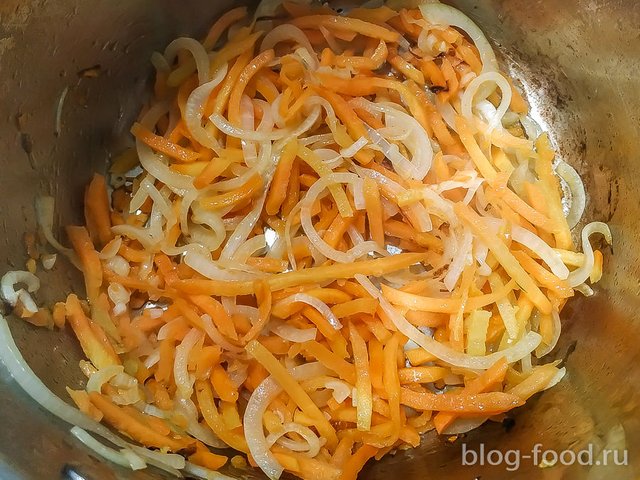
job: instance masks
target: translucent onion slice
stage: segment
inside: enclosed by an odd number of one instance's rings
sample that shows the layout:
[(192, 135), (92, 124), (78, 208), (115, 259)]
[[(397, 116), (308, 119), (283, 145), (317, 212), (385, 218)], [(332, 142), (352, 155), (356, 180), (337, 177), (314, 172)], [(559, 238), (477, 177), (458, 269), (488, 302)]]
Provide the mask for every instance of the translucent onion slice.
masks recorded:
[(206, 83), (209, 78), (210, 62), (208, 54), (201, 43), (192, 38), (185, 37), (181, 37), (172, 41), (166, 48), (164, 54), (167, 64), (172, 65), (180, 50), (187, 50), (193, 55), (198, 73), (199, 84), (201, 85)]
[[(248, 401), (243, 420), (244, 434), (252, 457), (264, 473), (271, 479), (278, 479), (282, 473), (284, 469), (270, 451), (263, 429), (263, 416), (270, 403), (281, 393), (282, 389), (272, 377), (267, 377), (254, 391)], [(291, 371), (292, 376), (299, 381), (328, 374), (328, 370), (316, 361), (295, 367)]]
[(206, 130), (202, 125), (203, 116), (206, 104), (211, 93), (223, 80), (227, 73), (227, 66), (226, 64), (215, 72), (211, 80), (207, 83), (203, 83), (190, 94), (185, 107), (184, 118), (187, 128), (194, 138), (201, 144), (212, 149), (216, 152), (220, 152), (220, 145), (213, 135)]
[(428, 22), (444, 26), (450, 26), (458, 28), (464, 31), (472, 40), (479, 52), (483, 66), (482, 73), (498, 71), (498, 63), (496, 57), (492, 48), (481, 29), (468, 17), (460, 11), (450, 6), (439, 3), (423, 3), (419, 7), (423, 15)]
[(26, 285), (28, 292), (33, 293), (37, 291), (40, 287), (40, 281), (38, 277), (27, 271), (8, 271), (0, 280), (0, 295), (4, 301), (13, 307), (15, 307), (18, 301), (19, 297), (18, 293), (15, 289), (15, 285), (22, 283)]
[(338, 330), (342, 328), (342, 324), (335, 315), (328, 305), (317, 298), (303, 293), (296, 293), (284, 299), (276, 304), (281, 308), (297, 303), (303, 303), (313, 307), (331, 324), (334, 329)]
[(315, 328), (300, 329), (284, 323), (273, 320), (270, 323), (270, 330), (278, 336), (286, 340), (296, 343), (302, 343), (316, 339), (317, 329)]
[(355, 275), (356, 280), (374, 297), (378, 299), (383, 310), (387, 314), (398, 330), (425, 350), (449, 365), (476, 370), (484, 370), (489, 368), (498, 360), (504, 357), (508, 363), (513, 363), (534, 351), (541, 342), (541, 336), (534, 332), (528, 332), (515, 344), (511, 347), (485, 356), (472, 356), (454, 350), (424, 334), (408, 322), (404, 316), (386, 300), (382, 294), (371, 282), (368, 278), (362, 275)]
[(579, 175), (573, 167), (563, 161), (559, 161), (556, 167), (556, 172), (567, 184), (571, 193), (569, 212), (566, 216), (568, 225), (572, 229), (578, 224), (583, 215), (586, 204), (586, 193), (584, 185)]
[(593, 249), (588, 238), (595, 233), (599, 233), (603, 235), (606, 241), (610, 246), (612, 243), (612, 236), (608, 225), (602, 222), (593, 222), (586, 225), (583, 229), (581, 234), (582, 246), (585, 260), (582, 266), (572, 271), (568, 276), (568, 282), (571, 287), (576, 287), (584, 283), (589, 277), (594, 265), (594, 256)]
[[(511, 225), (511, 236), (513, 240), (525, 246), (529, 249), (537, 254), (549, 267), (554, 275), (563, 281), (569, 277), (569, 271), (558, 253), (539, 237), (530, 231), (516, 225)], [(505, 223), (502, 220), (485, 217), (485, 221), (496, 231)]]
[(119, 374), (124, 372), (124, 367), (121, 365), (109, 365), (102, 368), (91, 374), (87, 382), (86, 387), (87, 392), (101, 392), (102, 386), (110, 381), (114, 377)]
[(201, 340), (203, 336), (202, 332), (193, 327), (185, 336), (180, 344), (176, 347), (175, 352), (174, 366), (173, 370), (175, 382), (177, 387), (177, 395), (181, 398), (187, 399), (191, 396), (193, 389), (193, 385), (196, 378), (189, 374), (187, 367), (188, 363), (189, 355), (194, 346)]
[(106, 446), (96, 439), (89, 433), (85, 430), (77, 426), (73, 426), (70, 431), (73, 435), (86, 446), (100, 456), (118, 465), (135, 470), (145, 469), (147, 466), (146, 462), (138, 455), (131, 450), (127, 449), (123, 449), (119, 451)]
[(387, 252), (375, 242), (369, 241), (354, 246), (346, 252), (338, 251), (326, 243), (320, 236), (313, 225), (311, 218), (311, 207), (322, 191), (331, 185), (339, 183), (346, 183), (355, 184), (357, 188), (361, 179), (356, 175), (352, 173), (334, 173), (322, 177), (310, 187), (304, 199), (301, 203), (300, 214), (300, 219), (302, 227), (312, 245), (321, 253), (328, 258), (343, 263), (352, 263), (362, 256), (372, 252), (378, 253), (382, 255), (387, 255)]
[[(489, 122), (489, 131), (501, 126), (502, 120), (510, 105), (512, 96), (511, 86), (506, 78), (498, 72), (491, 71), (483, 73), (471, 81), (465, 90), (461, 102), (461, 109), (462, 115), (469, 119), (473, 119), (473, 104), (485, 99), (487, 97), (480, 97), (479, 92), (482, 86), (488, 83), (492, 83), (500, 89), (501, 93), (501, 100), (499, 105)], [(491, 90), (495, 90), (494, 86)]]
[[(276, 443), (292, 451), (303, 452), (303, 454), (312, 458), (316, 456), (320, 451), (321, 443), (319, 437), (309, 428), (303, 425), (293, 422), (288, 422), (283, 425), (283, 429), (279, 432), (270, 434), (266, 439), (268, 445), (271, 446)], [(295, 433), (302, 437), (304, 441), (298, 441), (285, 437), (289, 433)]]

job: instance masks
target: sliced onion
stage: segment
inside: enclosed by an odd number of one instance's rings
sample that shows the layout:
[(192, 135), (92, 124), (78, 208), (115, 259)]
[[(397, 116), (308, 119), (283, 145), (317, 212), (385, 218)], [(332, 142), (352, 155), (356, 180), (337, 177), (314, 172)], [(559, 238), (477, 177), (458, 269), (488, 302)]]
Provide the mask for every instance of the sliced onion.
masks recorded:
[(119, 451), (104, 445), (85, 430), (77, 426), (73, 426), (70, 430), (72, 434), (86, 446), (101, 457), (118, 465), (135, 470), (145, 469), (147, 465), (145, 461), (131, 450), (127, 449), (123, 449)]
[[(501, 102), (495, 113), (489, 121), (489, 129), (492, 130), (500, 126), (503, 118), (508, 109), (511, 102), (512, 93), (510, 85), (506, 78), (499, 73), (494, 71), (490, 71), (481, 74), (470, 82), (463, 94), (461, 102), (461, 109), (462, 115), (469, 119), (473, 118), (472, 108), (475, 100), (483, 100), (487, 97), (480, 97), (479, 92), (482, 86), (488, 83), (494, 84), (490, 91), (495, 90), (495, 85), (501, 90)], [(484, 93), (489, 90), (485, 89)]]
[[(511, 236), (513, 240), (525, 246), (541, 258), (549, 267), (554, 275), (563, 281), (569, 277), (569, 271), (558, 253), (539, 237), (530, 231), (516, 225), (511, 225)], [(503, 224), (502, 220), (490, 218), (485, 218), (485, 220), (494, 230), (498, 230)]]
[[(284, 424), (282, 430), (271, 434), (266, 438), (267, 444), (271, 446), (276, 443), (292, 451), (301, 452), (312, 458), (316, 456), (320, 451), (321, 443), (317, 435), (309, 428), (294, 422), (289, 422)], [(301, 442), (290, 439), (284, 436), (292, 432), (298, 434), (305, 440)]]
[(30, 368), (22, 356), (14, 341), (6, 319), (0, 314), (0, 359), (16, 382), (28, 395), (45, 409), (66, 422), (97, 434), (114, 444), (123, 447), (129, 446), (126, 442), (112, 433), (105, 427), (87, 416), (79, 410), (69, 405), (49, 390)]
[[(374, 170), (369, 169), (354, 165), (356, 171), (360, 177), (368, 177), (374, 179), (382, 189), (387, 194), (391, 197), (395, 198), (408, 191), (396, 182), (390, 179), (384, 175)], [(402, 207), (414, 227), (421, 232), (427, 232), (432, 230), (432, 223), (426, 208), (421, 203), (417, 202), (407, 207)]]
[(249, 257), (253, 256), (256, 252), (260, 251), (266, 247), (266, 238), (264, 234), (260, 235), (257, 235), (248, 240), (238, 248), (232, 258), (236, 261), (240, 263), (246, 263)]
[(324, 384), (325, 388), (332, 390), (332, 395), (335, 401), (339, 404), (343, 403), (347, 398), (351, 395), (353, 387), (347, 383), (341, 380), (332, 378), (331, 380), (327, 380)]
[(187, 461), (184, 468), (182, 469), (184, 472), (202, 479), (207, 480), (234, 480), (233, 478), (216, 471), (203, 467)]
[[(55, 199), (50, 196), (38, 196), (35, 201), (36, 220), (47, 242), (58, 251), (70, 258), (75, 258), (75, 254), (73, 250), (65, 247), (59, 243), (53, 234), (53, 227), (55, 208)], [(77, 261), (73, 263), (77, 265)]]
[(193, 385), (195, 381), (195, 377), (189, 374), (187, 369), (188, 365), (189, 355), (194, 346), (201, 340), (203, 336), (202, 332), (193, 327), (185, 336), (180, 344), (176, 347), (175, 351), (174, 370), (173, 368), (174, 377), (177, 388), (177, 395), (181, 398), (190, 398), (193, 390)]
[(201, 85), (207, 82), (209, 78), (210, 63), (208, 54), (201, 43), (194, 39), (186, 37), (181, 37), (172, 41), (166, 48), (164, 54), (167, 64), (171, 65), (177, 56), (178, 52), (181, 50), (187, 50), (193, 55), (198, 73), (199, 84)]
[(299, 28), (291, 24), (282, 24), (274, 28), (266, 34), (260, 46), (260, 52), (273, 48), (277, 44), (284, 41), (292, 41), (304, 48), (309, 52), (314, 52), (314, 49), (305, 33)]
[(252, 274), (240, 271), (224, 268), (219, 262), (213, 261), (201, 254), (192, 250), (188, 250), (182, 259), (184, 263), (202, 275), (210, 279), (230, 281), (241, 281), (254, 280), (264, 275), (260, 274)]
[[(282, 390), (275, 380), (270, 376), (262, 382), (253, 392), (247, 404), (243, 418), (244, 434), (252, 457), (264, 473), (271, 479), (278, 479), (282, 473), (284, 469), (270, 451), (265, 436), (263, 426), (263, 416), (270, 403), (280, 394)], [(299, 381), (327, 374), (328, 370), (316, 361), (293, 368), (290, 372), (293, 377)]]
[(583, 265), (569, 273), (567, 280), (571, 287), (576, 287), (584, 283), (589, 277), (594, 265), (594, 256), (593, 249), (588, 238), (595, 233), (599, 233), (603, 235), (607, 243), (611, 246), (612, 240), (612, 236), (609, 228), (604, 222), (593, 222), (588, 224), (583, 228), (581, 236), (583, 252), (584, 254), (585, 260)]
[(320, 115), (320, 108), (314, 108), (308, 116), (298, 126), (274, 130), (270, 132), (259, 132), (238, 127), (233, 125), (221, 115), (216, 113), (212, 114), (209, 118), (214, 125), (221, 131), (229, 136), (254, 141), (265, 142), (284, 139), (284, 138), (297, 137), (312, 127), (318, 119)]
[(536, 349), (541, 341), (541, 336), (534, 332), (529, 332), (525, 335), (513, 346), (498, 352), (483, 356), (474, 356), (458, 352), (426, 335), (410, 324), (402, 314), (388, 302), (382, 294), (371, 282), (367, 277), (358, 274), (354, 277), (373, 297), (378, 299), (383, 310), (387, 314), (398, 330), (425, 350), (449, 365), (475, 370), (486, 370), (501, 358), (505, 358), (508, 363), (516, 362)]
[(189, 131), (198, 143), (210, 148), (216, 152), (220, 151), (220, 145), (213, 135), (208, 132), (202, 125), (202, 121), (207, 101), (210, 96), (213, 89), (219, 85), (224, 79), (227, 73), (227, 65), (225, 64), (215, 72), (211, 80), (206, 83), (202, 83), (190, 94), (185, 107), (184, 117), (185, 123)]
[(558, 311), (553, 309), (551, 313), (552, 317), (553, 333), (551, 340), (548, 345), (543, 343), (536, 349), (535, 353), (536, 357), (540, 358), (546, 355), (552, 351), (556, 346), (560, 336), (561, 330), (561, 323)]
[(361, 137), (350, 146), (340, 150), (340, 155), (346, 158), (350, 158), (354, 157), (357, 153), (369, 143), (369, 140), (365, 137)]
[(118, 253), (121, 247), (122, 243), (122, 237), (117, 237), (110, 242), (97, 254), (101, 260), (109, 260), (115, 257)]
[(316, 339), (317, 329), (315, 328), (300, 329), (284, 323), (272, 321), (270, 324), (270, 330), (278, 336), (286, 340), (296, 343), (302, 343)]
[(492, 48), (481, 29), (468, 17), (458, 10), (450, 6), (439, 3), (423, 3), (419, 7), (426, 20), (431, 23), (446, 26), (452, 26), (463, 30), (472, 40), (479, 52), (483, 66), (482, 73), (488, 72), (498, 71), (498, 63)]
[(89, 392), (96, 392), (100, 393), (103, 385), (111, 380), (115, 376), (124, 372), (124, 367), (121, 365), (109, 365), (97, 370), (97, 371), (90, 375), (86, 385), (86, 390)]
[(443, 280), (445, 287), (451, 292), (455, 287), (465, 267), (473, 261), (472, 256), (473, 236), (469, 230), (465, 229), (462, 235), (462, 239), (458, 243), (457, 249), (450, 264), (448, 271)]
[(235, 353), (242, 353), (244, 350), (232, 344), (224, 338), (224, 337), (220, 332), (215, 326), (210, 316), (204, 313), (201, 317), (203, 324), (204, 329), (207, 334), (215, 344), (230, 352)]
[(443, 435), (457, 435), (461, 434), (466, 433), (477, 428), (487, 421), (489, 417), (467, 417), (469, 418), (461, 417), (463, 418), (458, 418), (453, 422), (445, 429), (440, 433)]
[(573, 167), (563, 161), (559, 161), (556, 167), (556, 172), (567, 184), (571, 193), (569, 213), (566, 215), (567, 223), (572, 230), (579, 222), (584, 212), (586, 204), (586, 194), (584, 185), (579, 175)]
[(185, 466), (185, 458), (178, 454), (164, 453), (148, 449), (146, 448), (132, 445), (131, 448), (134, 452), (143, 457), (148, 464), (155, 466), (178, 477), (182, 476), (179, 470), (182, 470)]
[(386, 251), (381, 248), (376, 242), (368, 241), (353, 247), (346, 252), (339, 251), (327, 244), (320, 236), (313, 225), (311, 218), (311, 207), (322, 191), (331, 185), (339, 183), (344, 183), (357, 184), (360, 180), (357, 175), (350, 173), (334, 173), (322, 177), (312, 185), (301, 203), (300, 216), (301, 225), (311, 244), (326, 257), (342, 263), (350, 263), (367, 254), (372, 252), (376, 252), (382, 255), (386, 255)]
[(297, 303), (303, 303), (313, 307), (332, 325), (334, 329), (339, 330), (343, 327), (341, 323), (327, 304), (323, 302), (319, 299), (310, 295), (302, 293), (298, 293), (290, 296), (277, 303), (279, 307), (285, 307)]
[(15, 285), (22, 283), (26, 285), (28, 292), (33, 293), (37, 291), (40, 287), (40, 281), (38, 277), (27, 271), (8, 271), (0, 280), (0, 293), (3, 300), (13, 307), (15, 307), (19, 299), (18, 292), (14, 289)]

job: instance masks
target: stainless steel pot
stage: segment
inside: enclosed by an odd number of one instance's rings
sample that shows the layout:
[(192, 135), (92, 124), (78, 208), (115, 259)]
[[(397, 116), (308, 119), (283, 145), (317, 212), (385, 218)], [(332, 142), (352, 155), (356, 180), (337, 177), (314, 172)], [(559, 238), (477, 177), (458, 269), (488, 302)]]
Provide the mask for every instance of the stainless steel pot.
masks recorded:
[[(635, 0), (460, 0), (452, 2), (476, 20), (495, 44), (505, 64), (522, 83), (535, 112), (550, 131), (561, 157), (576, 167), (586, 181), (589, 198), (586, 219), (608, 221), (614, 235), (614, 246), (605, 253), (605, 274), (593, 298), (575, 297), (563, 312), (563, 334), (554, 356), (565, 359), (569, 375), (555, 388), (533, 399), (507, 422), (490, 424), (454, 443), (428, 434), (420, 448), (390, 457), (365, 469), (362, 478), (502, 478), (631, 479), (640, 475), (640, 323), (635, 313), (640, 309), (640, 213), (640, 4)], [(21, 235), (34, 228), (33, 200), (39, 192), (56, 196), (60, 225), (81, 221), (81, 192), (92, 171), (105, 169), (111, 152), (117, 151), (142, 101), (148, 82), (150, 53), (181, 34), (198, 35), (233, 1), (172, 0), (88, 1), (5, 0), (0, 3), (0, 171), (0, 271), (23, 267), (25, 256)], [(158, 478), (152, 473), (131, 473), (95, 458), (69, 435), (69, 426), (46, 413), (21, 392), (4, 368), (0, 368), (0, 477), (4, 479), (69, 479)], [(81, 380), (76, 367), (81, 352), (71, 336), (33, 328), (16, 319), (9, 319), (18, 343), (32, 368), (56, 394), (66, 399), (64, 385), (79, 386)], [(557, 466), (542, 469), (523, 457), (517, 470), (507, 472), (508, 464), (463, 466), (462, 447), (479, 453), (482, 442), (486, 451), (519, 449), (526, 456), (538, 442), (543, 450), (579, 450), (593, 444), (595, 461), (599, 450), (624, 433), (629, 466)], [(78, 276), (61, 261), (45, 278), (40, 300), (51, 301), (81, 286)], [(60, 132), (55, 131), (56, 110), (64, 92)], [(230, 471), (230, 475), (261, 477), (257, 473)]]

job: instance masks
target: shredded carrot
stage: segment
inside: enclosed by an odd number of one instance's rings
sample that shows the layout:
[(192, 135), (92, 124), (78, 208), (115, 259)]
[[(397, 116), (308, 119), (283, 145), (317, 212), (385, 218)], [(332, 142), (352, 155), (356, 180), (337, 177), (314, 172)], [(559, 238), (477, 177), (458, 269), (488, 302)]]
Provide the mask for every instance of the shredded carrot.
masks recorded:
[[(252, 23), (244, 6), (223, 14), (200, 41), (180, 39), (169, 48), (170, 65), (154, 54), (156, 76), (150, 101), (130, 130), (137, 142), (112, 161), (113, 182), (125, 180), (109, 194), (105, 177), (95, 174), (84, 193), (85, 226), (66, 227), (71, 252), (56, 244), (50, 218), (41, 219), (41, 235), (83, 272), (87, 295), (30, 310), (28, 292), (20, 290), (15, 313), (35, 326), (62, 328), (68, 320), (86, 358), (78, 366), (91, 383), (105, 373), (111, 375), (98, 391), (67, 390), (81, 411), (144, 446), (182, 456), (190, 469), (256, 466), (272, 477), (280, 470), (307, 480), (356, 479), (368, 460), (421, 445), (421, 435), (433, 429), (443, 435), (464, 423), (496, 418), (557, 382), (564, 372), (556, 363), (501, 353), (526, 344), (539, 356), (557, 340), (559, 314), (575, 291), (548, 256), (551, 251), (572, 271), (591, 259), (576, 248), (563, 208), (563, 191), (553, 167), (555, 155), (546, 132), (534, 140), (520, 124), (503, 126), (504, 119), (526, 115), (529, 107), (510, 77), (511, 103), (502, 113), (500, 90), (488, 75), (482, 86), (489, 94), (469, 95), (471, 80), (487, 70), (485, 53), (455, 27), (442, 27), (423, 8), (355, 8), (339, 13), (330, 7), (285, 0), (276, 10), (259, 12)], [(25, 237), (28, 272), (51, 267), (52, 259), (35, 233)], [(589, 282), (599, 281), (606, 265), (602, 250), (594, 250)], [(488, 123), (481, 102), (484, 98), (505, 118)], [(251, 434), (264, 429), (268, 451), (257, 452)], [(208, 449), (219, 441), (243, 455), (221, 454)], [(424, 334), (442, 349), (420, 348)], [(274, 381), (280, 389), (271, 399), (264, 396)]]
[(88, 186), (85, 193), (85, 218), (88, 230), (91, 238), (95, 244), (105, 246), (112, 238), (109, 199), (105, 179), (103, 175), (95, 174)]

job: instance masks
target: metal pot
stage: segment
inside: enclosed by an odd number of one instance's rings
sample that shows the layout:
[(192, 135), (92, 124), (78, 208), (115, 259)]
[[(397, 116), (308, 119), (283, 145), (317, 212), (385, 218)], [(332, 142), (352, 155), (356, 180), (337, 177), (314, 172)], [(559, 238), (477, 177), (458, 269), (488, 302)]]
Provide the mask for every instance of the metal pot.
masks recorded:
[[(363, 478), (560, 478), (636, 478), (640, 472), (640, 323), (635, 314), (640, 307), (640, 236), (637, 229), (640, 200), (640, 4), (634, 0), (460, 0), (452, 2), (480, 24), (500, 52), (504, 64), (523, 85), (535, 114), (548, 129), (560, 156), (577, 168), (585, 180), (589, 197), (586, 219), (608, 221), (614, 236), (614, 246), (605, 252), (605, 272), (594, 297), (575, 296), (563, 312), (563, 334), (554, 355), (565, 360), (568, 374), (558, 386), (533, 399), (507, 422), (490, 424), (454, 442), (428, 434), (419, 448), (391, 456), (364, 469)], [(33, 202), (38, 193), (56, 196), (59, 225), (81, 221), (82, 189), (93, 171), (105, 169), (111, 153), (118, 151), (148, 87), (150, 54), (180, 34), (200, 35), (217, 15), (230, 7), (233, 1), (171, 0), (89, 1), (4, 0), (0, 5), (0, 190), (4, 199), (0, 204), (0, 272), (22, 267), (26, 258), (21, 235), (35, 229)], [(132, 473), (94, 458), (69, 433), (69, 426), (42, 410), (24, 394), (2, 366), (0, 370), (0, 477), (5, 479), (84, 478), (160, 478), (152, 472)], [(81, 380), (77, 366), (81, 351), (70, 335), (34, 328), (17, 319), (9, 319), (17, 342), (32, 368), (55, 393), (66, 399), (65, 385), (79, 388)], [(621, 434), (626, 440), (628, 466), (566, 464), (542, 470), (530, 456), (535, 451), (593, 448), (594, 464), (602, 447), (620, 446)], [(50, 302), (81, 286), (78, 274), (60, 261), (44, 278), (40, 300)], [(488, 465), (490, 450), (502, 451), (502, 465)], [(514, 448), (521, 453), (517, 468), (506, 458)], [(257, 472), (231, 471), (230, 475), (260, 478)], [(484, 466), (468, 452), (479, 454), (484, 444)], [(60, 113), (60, 129), (56, 132), (56, 113)]]

